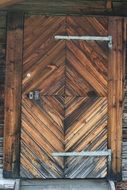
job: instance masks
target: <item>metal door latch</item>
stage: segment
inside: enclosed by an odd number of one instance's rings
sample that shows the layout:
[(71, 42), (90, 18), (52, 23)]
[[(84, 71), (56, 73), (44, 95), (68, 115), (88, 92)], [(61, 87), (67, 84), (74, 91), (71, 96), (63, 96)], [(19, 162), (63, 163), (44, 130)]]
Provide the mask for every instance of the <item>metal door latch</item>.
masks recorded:
[(40, 100), (40, 91), (38, 90), (34, 90), (36, 91), (30, 91), (28, 95), (28, 98), (31, 100), (36, 100), (34, 101), (39, 100)]

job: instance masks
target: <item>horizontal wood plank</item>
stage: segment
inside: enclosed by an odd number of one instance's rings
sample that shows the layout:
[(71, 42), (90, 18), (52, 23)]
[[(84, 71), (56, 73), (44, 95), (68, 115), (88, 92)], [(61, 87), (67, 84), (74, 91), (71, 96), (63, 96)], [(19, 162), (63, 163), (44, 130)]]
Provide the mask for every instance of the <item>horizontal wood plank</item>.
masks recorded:
[(23, 2), (25, 0), (1, 0), (0, 3), (0, 7), (3, 7), (12, 5)]
[[(66, 1), (60, 0), (61, 1), (53, 0), (54, 1), (48, 0), (35, 0), (37, 1), (32, 0), (28, 0), (21, 3), (4, 8), (2, 9), (1, 7), (1, 10), (21, 10), (26, 12), (27, 13), (46, 14), (50, 15), (54, 14), (59, 15), (76, 15), (110, 15), (127, 16), (126, 7), (127, 9), (127, 2), (124, 0), (119, 1), (115, 0), (112, 0), (112, 4), (111, 2), (110, 4), (111, 0), (105, 1), (107, 0), (94, 0), (90, 1), (86, 0), (78, 0), (80, 1), (74, 0), (70, 0)], [(113, 9), (111, 9), (111, 8), (113, 4)], [(106, 2), (110, 2), (108, 3), (106, 5)]]

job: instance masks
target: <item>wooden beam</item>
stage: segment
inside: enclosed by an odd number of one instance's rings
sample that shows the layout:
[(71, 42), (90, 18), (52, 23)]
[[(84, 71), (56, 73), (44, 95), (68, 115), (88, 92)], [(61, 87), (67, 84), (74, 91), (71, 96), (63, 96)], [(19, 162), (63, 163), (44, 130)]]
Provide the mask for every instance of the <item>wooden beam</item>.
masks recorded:
[[(25, 0), (21, 0), (21, 3), (15, 4), (16, 5), (1, 8), (1, 10), (6, 10), (4, 11), (10, 10), (8, 11), (18, 10), (22, 10), (25, 12), (29, 12), (30, 14), (55, 15), (81, 15), (97, 15), (116, 16), (127, 16), (127, 2), (125, 2), (125, 0), (123, 2), (121, 1), (106, 0), (102, 1), (97, 0), (93, 1), (87, 0), (78, 0), (80, 1), (75, 0), (61, 1), (58, 2), (58, 0), (46, 0), (38, 1), (28, 0), (30, 1)], [(20, 2), (20, 0), (12, 0), (12, 5), (14, 2)]]
[(113, 4), (112, 0), (106, 0), (106, 8), (108, 9), (112, 9), (113, 8)]
[(25, 0), (0, 0), (0, 8), (3, 7), (12, 5), (20, 3), (24, 1)]
[(20, 133), (20, 125), (21, 117), (20, 119), (21, 99), (21, 89), (22, 67), (22, 60), (23, 38), (23, 14), (20, 12), (17, 12), (13, 13), (8, 13), (7, 24), (7, 37), (6, 58), (6, 71), (5, 92), (5, 116), (4, 137), (4, 177), (7, 178), (14, 178), (18, 177), (19, 173), (19, 155)]
[(123, 86), (124, 82), (124, 71), (123, 73), (124, 67), (124, 57), (123, 53), (125, 48), (124, 45), (124, 38), (123, 29), (124, 23), (123, 18), (117, 17), (112, 17), (110, 18), (109, 19), (109, 33), (113, 38), (113, 46), (111, 51), (110, 49), (109, 62), (109, 82), (108, 89), (109, 93), (108, 98), (109, 105), (108, 109), (109, 115), (108, 125), (109, 129), (108, 146), (112, 151), (112, 165), (111, 178), (117, 180), (121, 180), (122, 176), (122, 125), (122, 117), (124, 90)]

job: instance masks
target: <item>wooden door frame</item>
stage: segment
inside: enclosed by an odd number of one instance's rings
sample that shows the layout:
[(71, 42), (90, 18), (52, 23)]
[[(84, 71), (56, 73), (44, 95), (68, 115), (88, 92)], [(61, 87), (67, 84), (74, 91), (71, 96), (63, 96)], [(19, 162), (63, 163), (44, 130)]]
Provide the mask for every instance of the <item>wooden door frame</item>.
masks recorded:
[[(4, 138), (4, 170), (3, 174), (5, 178), (19, 178), (20, 164), (20, 132), (21, 124), (20, 125), (21, 118), (21, 96), (22, 74), (22, 66), (23, 58), (22, 60), (23, 48), (23, 23), (24, 14), (21, 12), (12, 12), (8, 13), (7, 26), (7, 36), (6, 59), (6, 71), (5, 94), (5, 115)], [(122, 114), (124, 83), (125, 45), (125, 25), (124, 18), (120, 17), (109, 17), (109, 35), (113, 36), (113, 45), (112, 50), (109, 50), (109, 78), (108, 91), (110, 92), (108, 96), (108, 115), (110, 115), (108, 122), (108, 146), (112, 151), (112, 162), (110, 178), (117, 180), (121, 180), (122, 176), (122, 158), (121, 154), (122, 150)]]
[(124, 94), (125, 70), (125, 65), (126, 45), (126, 26), (125, 19), (121, 17), (109, 17), (109, 27), (108, 25), (109, 31), (109, 35), (111, 35), (113, 39), (113, 43), (112, 48), (109, 52), (109, 61), (108, 78), (109, 82), (108, 83), (108, 115), (110, 116), (108, 120), (108, 146), (112, 151), (112, 161), (111, 174), (110, 172), (111, 179), (118, 180), (118, 181), (122, 180), (122, 114), (123, 112)]
[(23, 21), (24, 15), (23, 13), (18, 11), (19, 12), (9, 12), (7, 16), (7, 36), (6, 57), (6, 61), (5, 82), (5, 100), (4, 121), (4, 147), (3, 168), (3, 176), (6, 178), (15, 178), (19, 177), (19, 172), (20, 166), (19, 168), (20, 152), (20, 129), (21, 123), (20, 125), (21, 119), (21, 97), (22, 75), (22, 64), (23, 60), (22, 56), (23, 52), (23, 26), (24, 22)]

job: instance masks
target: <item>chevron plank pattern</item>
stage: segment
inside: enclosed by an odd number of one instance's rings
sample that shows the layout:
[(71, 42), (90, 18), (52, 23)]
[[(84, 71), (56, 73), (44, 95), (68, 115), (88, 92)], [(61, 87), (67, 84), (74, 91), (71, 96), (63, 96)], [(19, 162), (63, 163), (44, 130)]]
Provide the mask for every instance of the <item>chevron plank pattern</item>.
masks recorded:
[[(73, 41), (68, 41), (66, 42), (67, 54), (67, 88), (67, 94), (70, 95), (70, 94), (75, 95), (84, 96), (89, 95), (89, 91), (93, 91), (100, 96), (107, 96), (107, 86), (108, 76), (107, 72), (108, 68), (108, 52), (107, 43), (103, 42), (97, 42), (93, 41), (91, 42), (85, 41), (81, 41), (71, 40)], [(83, 17), (67, 17), (67, 33), (68, 35), (79, 36), (107, 36), (107, 20), (102, 17), (103, 18)]]
[[(42, 17), (36, 16), (31, 18), (26, 19), (25, 26), (24, 58), (23, 69), (23, 85), (22, 92), (23, 90), (22, 107), (22, 130), (21, 153), (21, 176), (29, 177), (34, 178), (36, 177), (41, 178), (58, 178), (63, 177), (63, 163), (63, 158), (54, 158), (51, 156), (51, 152), (60, 151), (64, 151), (64, 131), (63, 127), (64, 107), (62, 98), (62, 94), (64, 93), (65, 74), (64, 76), (65, 68), (65, 52), (64, 48), (65, 46), (65, 42), (54, 41), (54, 36), (55, 32), (63, 34), (65, 26), (65, 21), (64, 17)], [(30, 91), (34, 91), (35, 89), (39, 89), (42, 96), (42, 98), (39, 102), (31, 101), (28, 99), (27, 95)], [(60, 96), (58, 100), (55, 96), (56, 94)], [(30, 78), (26, 76), (30, 73)], [(52, 97), (47, 95), (54, 95)]]
[[(23, 102), (22, 113), (22, 144), (21, 163), (22, 167), (26, 166), (22, 170), (30, 174), (26, 175), (30, 177), (33, 172), (35, 174), (31, 177), (41, 177), (48, 178), (46, 177), (52, 178), (59, 177), (63, 176), (63, 159), (59, 158), (60, 159), (55, 159), (51, 156), (50, 152), (62, 151), (63, 153), (64, 149), (64, 144), (63, 121), (63, 107), (62, 103), (57, 104), (59, 103), (52, 97), (44, 97), (43, 100), (43, 110), (41, 107), (41, 102), (39, 103), (39, 107), (36, 102), (32, 102), (28, 100), (24, 99)], [(56, 107), (58, 108), (55, 109), (55, 101), (56, 103)]]
[[(25, 34), (24, 55), (23, 80), (23, 92), (28, 92), (39, 87), (40, 87), (42, 95), (54, 95), (58, 94), (62, 95), (63, 93), (63, 86), (65, 78), (64, 73), (65, 68), (64, 64), (65, 60), (65, 42), (59, 41), (55, 41), (53, 36), (60, 33), (61, 35), (65, 33), (65, 18), (63, 17), (48, 17), (50, 18), (39, 16), (41, 17), (35, 16), (35, 18), (30, 19), (26, 20), (25, 26)], [(26, 77), (29, 72), (31, 76), (31, 78)], [(36, 22), (37, 19), (37, 24)], [(33, 81), (34, 78), (34, 83)]]
[[(108, 104), (107, 99), (108, 71), (108, 52), (107, 43), (103, 42), (96, 42), (55, 40), (54, 35), (86, 35), (107, 36), (107, 18), (101, 17), (59, 17), (33, 16), (25, 19), (24, 44), (23, 80), (22, 83), (22, 116), (21, 139), (21, 176), (28, 178), (96, 178), (105, 177), (107, 174), (107, 159), (104, 157), (99, 158), (77, 157), (53, 157), (52, 152), (73, 152), (105, 150), (107, 149), (107, 120), (108, 116), (107, 111)], [(28, 97), (28, 92), (38, 90), (40, 93), (40, 100), (30, 100)]]
[[(70, 152), (77, 151), (75, 152), (88, 151), (94, 151), (101, 150), (105, 149), (107, 137), (107, 99), (103, 97), (85, 98), (80, 97), (76, 97), (72, 104), (71, 99), (70, 101), (66, 101), (65, 122), (65, 151)], [(66, 164), (65, 171), (65, 175), (69, 177), (70, 178), (80, 178), (93, 177), (97, 177), (98, 170), (100, 169), (104, 172), (104, 174), (100, 174), (102, 175), (106, 175), (103, 169), (105, 170), (106, 160), (105, 158), (102, 159), (98, 158), (93, 161), (93, 158), (80, 158), (82, 157), (77, 158), (71, 157), (73, 158), (67, 158), (66, 162), (64, 163)], [(101, 163), (101, 167), (97, 170), (95, 168), (98, 164), (99, 161)]]

